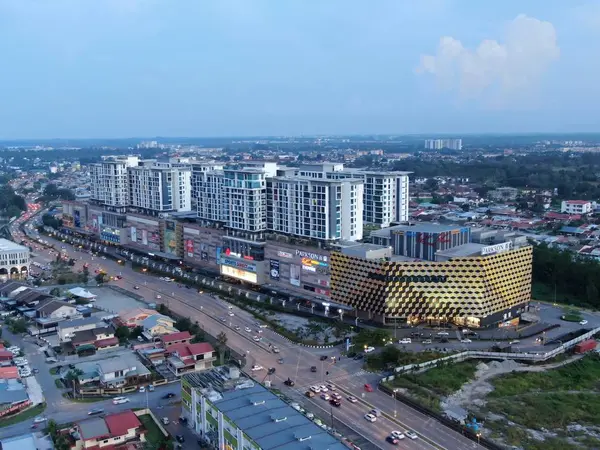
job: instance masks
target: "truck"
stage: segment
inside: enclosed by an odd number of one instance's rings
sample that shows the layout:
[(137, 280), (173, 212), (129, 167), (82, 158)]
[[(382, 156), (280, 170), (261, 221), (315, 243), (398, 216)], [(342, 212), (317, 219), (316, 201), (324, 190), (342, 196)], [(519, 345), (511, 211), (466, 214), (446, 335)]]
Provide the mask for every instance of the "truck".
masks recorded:
[(581, 354), (586, 353), (595, 349), (597, 345), (597, 342), (593, 339), (589, 339), (576, 344), (574, 351), (577, 354)]

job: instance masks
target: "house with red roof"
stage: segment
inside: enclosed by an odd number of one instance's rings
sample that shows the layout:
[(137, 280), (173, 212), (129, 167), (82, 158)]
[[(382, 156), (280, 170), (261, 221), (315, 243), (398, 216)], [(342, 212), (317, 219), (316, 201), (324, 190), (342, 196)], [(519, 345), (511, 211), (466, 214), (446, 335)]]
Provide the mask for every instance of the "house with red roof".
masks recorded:
[(0, 380), (18, 379), (19, 377), (18, 372), (18, 368), (15, 366), (9, 366), (5, 367), (0, 367)]
[(3, 362), (11, 362), (14, 356), (12, 352), (5, 350), (0, 350), (0, 363)]
[(186, 344), (191, 342), (192, 336), (188, 331), (179, 332), (163, 335), (158, 338), (162, 344), (163, 348), (167, 349), (168, 348), (173, 345), (180, 344)]
[(166, 362), (168, 367), (176, 376), (180, 376), (192, 372), (207, 370), (213, 368), (213, 362), (216, 358), (215, 352), (211, 344), (207, 343), (180, 343), (169, 346), (166, 350), (167, 356)]
[(72, 448), (76, 450), (80, 450), (84, 449), (89, 450), (111, 450), (115, 448), (121, 448), (125, 444), (145, 441), (145, 430), (137, 415), (133, 411), (129, 410), (120, 413), (112, 414), (103, 417), (96, 417), (81, 421), (72, 428), (70, 433), (75, 445)]

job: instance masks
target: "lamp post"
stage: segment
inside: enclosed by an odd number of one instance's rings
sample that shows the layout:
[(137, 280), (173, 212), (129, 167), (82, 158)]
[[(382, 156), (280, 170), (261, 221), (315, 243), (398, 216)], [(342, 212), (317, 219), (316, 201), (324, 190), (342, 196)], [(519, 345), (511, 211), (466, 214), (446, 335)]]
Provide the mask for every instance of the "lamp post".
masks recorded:
[(397, 393), (398, 389), (397, 388), (393, 389), (393, 390), (395, 402), (394, 405), (394, 418), (398, 417), (397, 416), (397, 401), (398, 403), (397, 397)]

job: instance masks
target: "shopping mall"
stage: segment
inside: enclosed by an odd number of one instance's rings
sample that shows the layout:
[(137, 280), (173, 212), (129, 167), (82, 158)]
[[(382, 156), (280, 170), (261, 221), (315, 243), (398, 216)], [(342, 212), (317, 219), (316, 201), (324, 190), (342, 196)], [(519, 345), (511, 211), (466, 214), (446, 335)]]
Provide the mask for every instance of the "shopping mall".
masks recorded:
[[(388, 246), (367, 245), (347, 248), (331, 254), (331, 301), (353, 307), (359, 317), (385, 324), (400, 322), (419, 323), (453, 323), (470, 327), (509, 326), (517, 323), (522, 312), (526, 311), (531, 294), (532, 248), (523, 237), (516, 234), (485, 230), (472, 233), (470, 229), (429, 225), (410, 227), (394, 227), (379, 231), (382, 240), (389, 239)], [(394, 249), (400, 249), (403, 254), (394, 254)]]

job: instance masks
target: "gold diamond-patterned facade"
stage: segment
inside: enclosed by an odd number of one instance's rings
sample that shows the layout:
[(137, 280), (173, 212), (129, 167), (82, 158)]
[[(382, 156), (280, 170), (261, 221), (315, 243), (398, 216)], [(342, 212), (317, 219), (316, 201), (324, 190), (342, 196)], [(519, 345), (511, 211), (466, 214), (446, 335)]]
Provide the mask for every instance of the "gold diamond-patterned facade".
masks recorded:
[(486, 318), (529, 302), (531, 293), (532, 261), (532, 247), (527, 246), (490, 256), (459, 257), (443, 262), (422, 261), (396, 262), (362, 259), (335, 252), (330, 255), (332, 300), (378, 317), (411, 318), (423, 320), (432, 319), (454, 321), (458, 319), (477, 318), (484, 322)]

